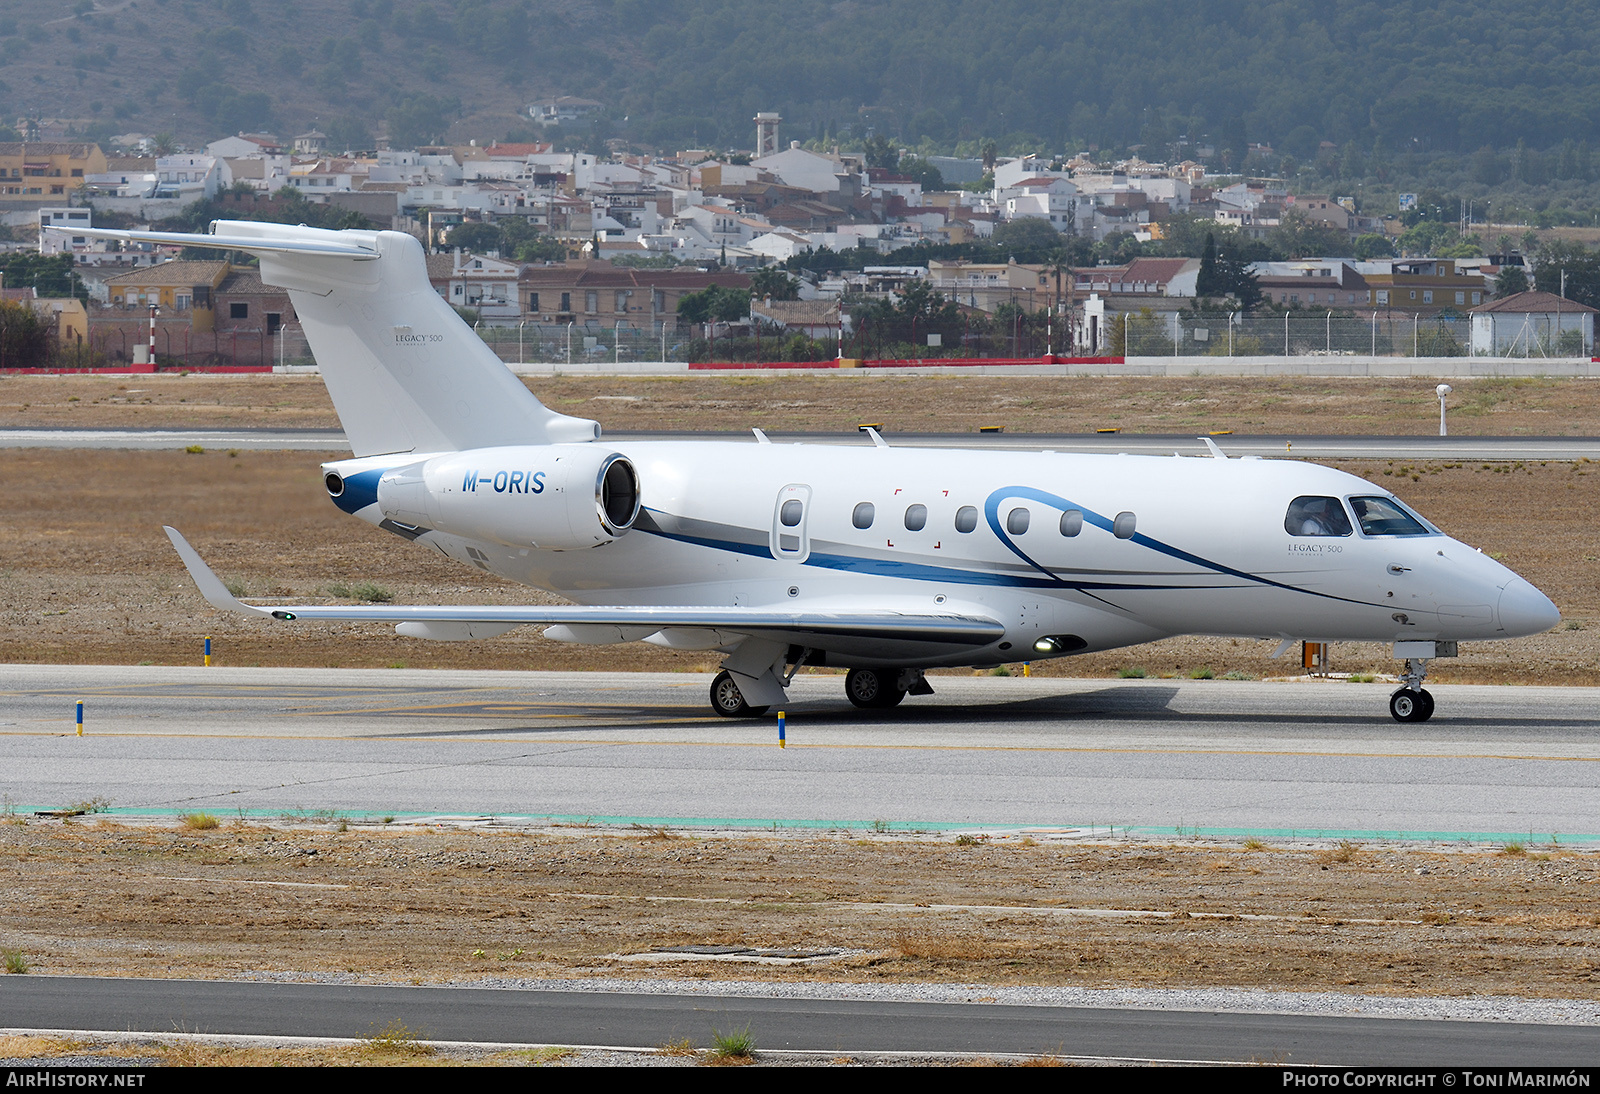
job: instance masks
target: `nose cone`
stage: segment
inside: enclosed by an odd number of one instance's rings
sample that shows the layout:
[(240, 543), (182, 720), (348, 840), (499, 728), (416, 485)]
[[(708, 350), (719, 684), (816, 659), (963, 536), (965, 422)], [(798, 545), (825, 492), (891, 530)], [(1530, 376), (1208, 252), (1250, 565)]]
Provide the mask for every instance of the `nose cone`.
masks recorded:
[(1559, 611), (1550, 599), (1522, 578), (1515, 578), (1504, 587), (1498, 602), (1498, 617), (1501, 628), (1508, 637), (1535, 635), (1550, 630), (1560, 621)]

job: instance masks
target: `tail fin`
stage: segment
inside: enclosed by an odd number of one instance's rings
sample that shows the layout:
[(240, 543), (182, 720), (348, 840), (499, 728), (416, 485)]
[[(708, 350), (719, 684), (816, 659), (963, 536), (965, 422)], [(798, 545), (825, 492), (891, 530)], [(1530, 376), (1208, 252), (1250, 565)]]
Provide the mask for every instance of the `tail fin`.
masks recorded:
[(73, 228), (74, 234), (245, 250), (260, 257), (262, 281), (287, 289), (356, 457), (413, 451), (436, 452), (495, 446), (575, 442), (595, 439), (601, 430), (596, 422), (556, 413), (540, 403), (430, 286), (422, 246), (413, 236), (396, 232), (336, 231), (256, 222), (216, 221), (210, 235)]

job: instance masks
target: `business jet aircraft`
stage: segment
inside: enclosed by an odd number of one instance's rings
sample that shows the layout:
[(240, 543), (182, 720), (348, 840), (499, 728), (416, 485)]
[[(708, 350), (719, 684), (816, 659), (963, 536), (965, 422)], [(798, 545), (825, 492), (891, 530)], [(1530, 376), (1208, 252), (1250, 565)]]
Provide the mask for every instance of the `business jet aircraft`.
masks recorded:
[(753, 441), (604, 442), (598, 423), (550, 411), (500, 362), (429, 285), (421, 246), (411, 235), (218, 221), (209, 235), (75, 229), (74, 234), (234, 249), (258, 255), (262, 280), (288, 290), (355, 455), (323, 465), (325, 488), (337, 507), (422, 548), (574, 601), (574, 606), (255, 606), (236, 600), (176, 530), (166, 530), (205, 598), (217, 608), (270, 620), (392, 621), (400, 634), (439, 640), (487, 639), (531, 623), (556, 640), (603, 645), (637, 640), (724, 655), (709, 698), (722, 716), (759, 715), (783, 699), (799, 665), (846, 666), (845, 694), (858, 707), (892, 707), (907, 694), (930, 694), (925, 669), (1055, 658), (1193, 633), (1281, 640), (1389, 642), (1406, 667), (1389, 707), (1399, 722), (1425, 722), (1435, 705), (1422, 684), (1430, 658), (1455, 655), (1457, 642), (1540, 634), (1560, 620), (1553, 602), (1508, 569), (1443, 533), (1386, 491), (1342, 472), (1300, 462), (1227, 457), (1210, 441), (1210, 458), (895, 449), (874, 433), (874, 445), (773, 444), (757, 429)]

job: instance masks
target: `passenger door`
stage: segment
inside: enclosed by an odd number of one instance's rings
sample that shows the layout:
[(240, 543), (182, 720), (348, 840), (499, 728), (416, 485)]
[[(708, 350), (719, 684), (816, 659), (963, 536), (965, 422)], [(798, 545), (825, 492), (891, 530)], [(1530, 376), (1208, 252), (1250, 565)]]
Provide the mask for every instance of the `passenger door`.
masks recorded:
[(811, 490), (809, 486), (801, 484), (790, 484), (781, 489), (775, 502), (771, 527), (770, 550), (776, 560), (804, 562), (809, 555), (809, 541), (807, 531)]

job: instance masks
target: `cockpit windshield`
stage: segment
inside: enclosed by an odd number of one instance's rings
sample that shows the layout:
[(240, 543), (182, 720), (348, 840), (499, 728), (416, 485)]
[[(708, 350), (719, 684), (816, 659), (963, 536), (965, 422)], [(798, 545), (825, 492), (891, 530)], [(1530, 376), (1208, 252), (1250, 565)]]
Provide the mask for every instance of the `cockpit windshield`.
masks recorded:
[(1405, 509), (1393, 498), (1378, 496), (1351, 497), (1349, 501), (1364, 534), (1368, 536), (1416, 536), (1437, 534), (1436, 530)]
[(1352, 525), (1339, 499), (1325, 496), (1303, 496), (1295, 499), (1289, 506), (1284, 523), (1285, 530), (1293, 537), (1342, 537), (1353, 535)]

